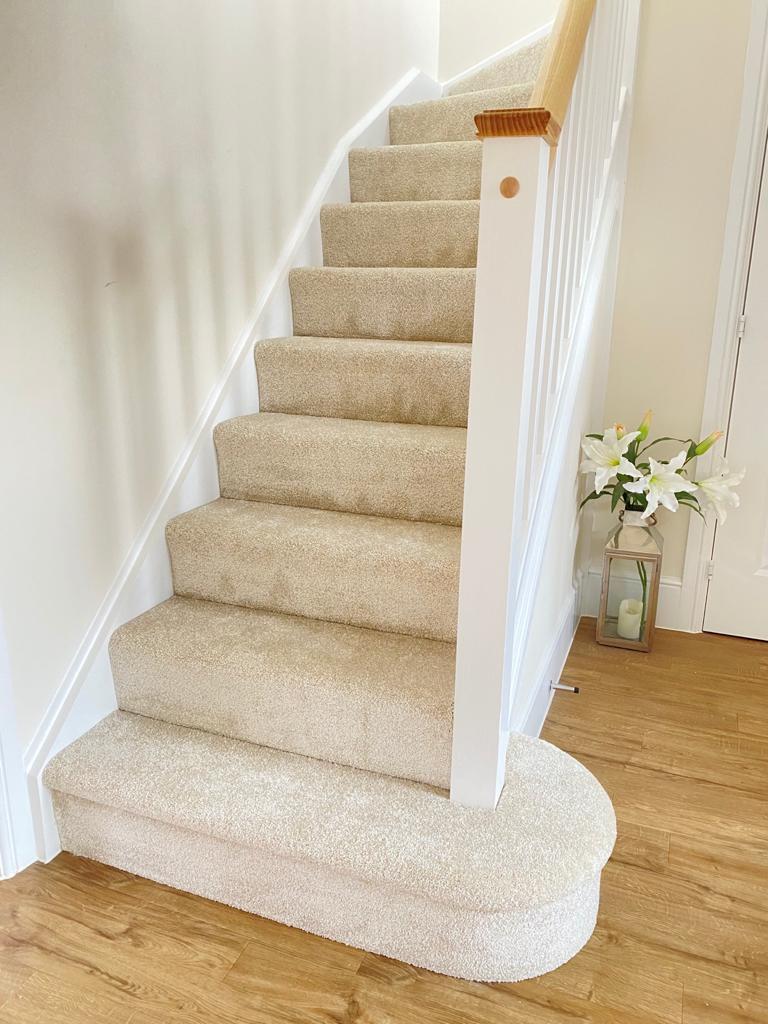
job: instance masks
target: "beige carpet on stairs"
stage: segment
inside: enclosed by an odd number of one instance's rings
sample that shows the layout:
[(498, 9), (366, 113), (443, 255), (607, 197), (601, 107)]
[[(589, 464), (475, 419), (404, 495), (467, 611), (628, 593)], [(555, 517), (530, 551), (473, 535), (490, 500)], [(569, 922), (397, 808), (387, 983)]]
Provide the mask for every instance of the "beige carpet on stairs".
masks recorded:
[(349, 158), (351, 203), (328, 205), (321, 214), (324, 267), (296, 268), (290, 276), (294, 336), (261, 340), (254, 349), (261, 411), (219, 424), (214, 432), (221, 498), (175, 518), (166, 528), (175, 595), (117, 630), (109, 648), (119, 710), (55, 757), (45, 771), (65, 849), (351, 944), (464, 978), (513, 981), (547, 971), (573, 956), (593, 931), (601, 871), (615, 839), (612, 805), (594, 778), (573, 760), (541, 741), (512, 737), (504, 792), (496, 812), (465, 809), (448, 800), (462, 502), (482, 146), (474, 139), (473, 114), (489, 106), (525, 105), (543, 49), (539, 44), (461, 81), (442, 99), (390, 110), (391, 146), (351, 151)]

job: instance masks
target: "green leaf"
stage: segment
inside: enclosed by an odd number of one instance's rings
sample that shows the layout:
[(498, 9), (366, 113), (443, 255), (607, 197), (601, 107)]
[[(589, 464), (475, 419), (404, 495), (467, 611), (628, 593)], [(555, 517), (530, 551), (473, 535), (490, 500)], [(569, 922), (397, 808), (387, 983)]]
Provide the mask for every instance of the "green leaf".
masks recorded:
[(622, 495), (623, 489), (623, 483), (619, 480), (614, 486), (611, 501), (611, 511), (614, 511)]
[(604, 492), (598, 494), (595, 490), (586, 497), (582, 501), (579, 506), (579, 511), (590, 501), (597, 499), (603, 496)]
[(691, 438), (683, 439), (669, 436), (665, 436), (657, 439), (644, 447), (638, 454), (642, 454), (654, 446), (661, 443), (672, 441), (687, 445), (693, 443)]
[(588, 438), (602, 440), (603, 436), (602, 434), (596, 433), (589, 433), (585, 435)]
[(700, 502), (693, 494), (682, 493), (677, 495), (678, 501), (681, 504), (687, 505), (694, 508), (700, 508)]
[(695, 512), (706, 522), (706, 518), (701, 510), (700, 504), (697, 498), (691, 494), (684, 493), (682, 494), (678, 494), (678, 503), (689, 508)]

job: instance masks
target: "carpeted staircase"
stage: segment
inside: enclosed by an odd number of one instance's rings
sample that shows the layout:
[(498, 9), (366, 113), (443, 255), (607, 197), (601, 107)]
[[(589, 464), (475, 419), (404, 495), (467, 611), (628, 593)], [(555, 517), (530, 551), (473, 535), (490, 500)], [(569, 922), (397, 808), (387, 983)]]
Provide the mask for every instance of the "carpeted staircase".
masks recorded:
[(291, 272), (294, 337), (263, 340), (255, 348), (261, 412), (219, 424), (215, 431), (221, 498), (172, 520), (167, 529), (175, 596), (116, 630), (110, 646), (119, 710), (54, 758), (46, 769), (64, 849), (312, 931), (439, 971), (476, 979), (513, 980), (541, 973), (568, 959), (587, 939), (594, 926), (600, 874), (614, 840), (614, 817), (605, 792), (581, 765), (541, 741), (512, 737), (506, 786), (495, 813), (459, 807), (448, 800), (462, 499), (482, 147), (474, 138), (473, 114), (485, 108), (526, 105), (543, 43), (467, 79), (447, 98), (390, 110), (391, 146), (350, 153), (351, 204), (326, 206), (321, 213), (324, 266)]

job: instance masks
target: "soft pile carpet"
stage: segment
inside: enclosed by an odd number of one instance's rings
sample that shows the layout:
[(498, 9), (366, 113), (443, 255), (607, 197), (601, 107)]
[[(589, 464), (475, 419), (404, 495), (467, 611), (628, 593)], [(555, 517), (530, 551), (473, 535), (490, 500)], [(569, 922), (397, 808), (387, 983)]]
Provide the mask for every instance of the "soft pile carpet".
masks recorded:
[(544, 44), (538, 44), (462, 82), (445, 98), (390, 110), (391, 146), (350, 152), (351, 204), (326, 206), (321, 215), (324, 267), (299, 267), (290, 274), (294, 335), (256, 343), (260, 412), (221, 423), (215, 431), (221, 498), (174, 519), (166, 528), (175, 596), (118, 629), (109, 645), (119, 710), (54, 758), (46, 769), (64, 849), (326, 936), (462, 978), (512, 981), (552, 970), (582, 947), (595, 925), (600, 874), (616, 837), (613, 810), (603, 789), (581, 765), (546, 743), (516, 735), (510, 743), (505, 789), (495, 812), (466, 809), (448, 800), (459, 562), (481, 161), (472, 115), (486, 108), (526, 105)]

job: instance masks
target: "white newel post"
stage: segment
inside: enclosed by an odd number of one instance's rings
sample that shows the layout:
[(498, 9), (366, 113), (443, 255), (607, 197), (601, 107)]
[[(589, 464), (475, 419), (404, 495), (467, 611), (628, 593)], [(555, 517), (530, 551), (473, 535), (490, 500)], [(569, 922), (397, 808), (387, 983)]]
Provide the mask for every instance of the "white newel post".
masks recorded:
[[(514, 610), (508, 597), (516, 584), (516, 536), (519, 530), (525, 486), (528, 417), (524, 397), (530, 393), (538, 314), (550, 148), (540, 137), (486, 139), (483, 143), (481, 199), (461, 553), (451, 787), (451, 798), (466, 805), (493, 809), (502, 790), (508, 733), (504, 719), (505, 689), (510, 684), (508, 639)], [(501, 181), (515, 179), (520, 188), (509, 198), (502, 193)], [(506, 181), (505, 193), (515, 192), (515, 182)]]

